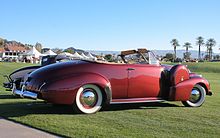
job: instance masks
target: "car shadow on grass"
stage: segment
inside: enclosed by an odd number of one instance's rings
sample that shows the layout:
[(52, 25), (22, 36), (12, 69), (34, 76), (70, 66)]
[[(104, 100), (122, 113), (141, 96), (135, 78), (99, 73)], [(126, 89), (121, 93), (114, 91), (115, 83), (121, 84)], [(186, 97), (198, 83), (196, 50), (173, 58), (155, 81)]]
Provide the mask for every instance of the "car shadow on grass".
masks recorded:
[(0, 95), (0, 99), (16, 99), (20, 97), (17, 97), (11, 94), (12, 95)]
[(21, 102), (9, 103), (1, 104), (0, 102), (0, 116), (7, 117), (5, 118), (14, 117), (18, 117), (25, 116), (31, 114), (73, 114), (73, 111), (72, 111), (70, 106), (55, 106), (51, 104), (46, 104), (48, 103), (35, 101), (33, 102)]
[[(56, 115), (79, 115), (75, 113), (74, 114), (72, 107), (70, 106), (49, 104), (42, 101), (31, 101), (25, 102), (27, 101), (22, 102), (16, 97), (9, 95), (0, 95), (0, 116), (6, 119), (10, 120), (14, 122), (20, 123), (27, 126), (55, 135), (59, 137), (66, 137), (66, 136), (52, 132), (47, 131), (40, 128), (38, 128), (29, 124), (23, 123), (25, 122), (15, 121), (17, 120), (12, 118), (16, 117), (22, 117), (28, 115), (51, 115), (49, 114)], [(101, 112), (107, 112), (111, 111), (115, 112), (118, 111), (133, 110), (154, 109), (158, 109), (162, 107), (181, 107), (179, 106), (174, 104), (166, 103), (136, 103), (134, 104), (117, 104), (108, 106), (101, 110)], [(5, 99), (9, 101), (13, 101), (13, 102), (11, 102), (1, 103), (1, 99)], [(16, 101), (13, 100), (18, 100)]]
[[(43, 101), (23, 101), (12, 95), (0, 95), (0, 116), (2, 116), (6, 118), (14, 117), (18, 117), (25, 116), (31, 114), (66, 114), (75, 115), (78, 114), (74, 112), (72, 108), (72, 106), (62, 105), (55, 105), (43, 102)], [(117, 104), (106, 106), (100, 112), (117, 111), (129, 110), (138, 109), (142, 110), (145, 109), (158, 109), (162, 107), (182, 107), (177, 105), (166, 102), (162, 103), (145, 103), (125, 104)], [(1, 99), (7, 100), (8, 98), (9, 102), (3, 103), (2, 102), (1, 104)], [(16, 100), (18, 101), (13, 101)]]
[(142, 109), (158, 109), (162, 107), (182, 107), (174, 104), (162, 102), (157, 102), (153, 103), (153, 102), (151, 103), (138, 103), (122, 104), (117, 104), (111, 105), (104, 107), (105, 108), (100, 111), (120, 111), (127, 110), (140, 109), (144, 110)]

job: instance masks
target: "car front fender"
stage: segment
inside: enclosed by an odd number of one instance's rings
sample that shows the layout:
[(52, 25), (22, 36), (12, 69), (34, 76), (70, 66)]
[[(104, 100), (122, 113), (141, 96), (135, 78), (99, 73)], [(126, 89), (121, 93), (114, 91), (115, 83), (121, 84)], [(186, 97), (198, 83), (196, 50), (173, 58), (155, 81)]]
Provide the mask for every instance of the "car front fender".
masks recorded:
[(169, 100), (174, 101), (185, 101), (189, 100), (191, 92), (193, 88), (196, 84), (199, 84), (205, 88), (207, 96), (208, 95), (210, 95), (210, 87), (209, 83), (206, 79), (199, 77), (194, 77), (196, 78), (191, 78), (182, 82), (178, 83), (177, 85), (173, 86), (170, 87), (169, 96)]

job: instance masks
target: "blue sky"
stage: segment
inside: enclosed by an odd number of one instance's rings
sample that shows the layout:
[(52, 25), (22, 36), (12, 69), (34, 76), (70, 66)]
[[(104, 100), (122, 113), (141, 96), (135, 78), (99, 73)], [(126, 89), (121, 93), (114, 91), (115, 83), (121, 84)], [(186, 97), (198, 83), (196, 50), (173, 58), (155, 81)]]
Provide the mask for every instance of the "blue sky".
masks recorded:
[[(170, 42), (172, 38), (177, 38), (182, 46), (187, 41), (191, 42), (194, 48), (192, 49), (199, 49), (195, 45), (195, 38), (201, 35), (206, 39), (213, 38), (218, 42), (214, 49), (216, 53), (219, 52), (220, 40), (220, 0), (5, 0), (1, 1), (0, 16), (0, 36), (9, 40), (16, 40), (25, 43), (34, 44), (39, 41), (45, 47), (55, 48), (53, 47), (66, 48), (71, 46), (87, 50), (122, 50), (141, 47), (145, 47), (152, 50), (157, 49), (172, 49)], [(183, 49), (181, 46), (179, 49)]]

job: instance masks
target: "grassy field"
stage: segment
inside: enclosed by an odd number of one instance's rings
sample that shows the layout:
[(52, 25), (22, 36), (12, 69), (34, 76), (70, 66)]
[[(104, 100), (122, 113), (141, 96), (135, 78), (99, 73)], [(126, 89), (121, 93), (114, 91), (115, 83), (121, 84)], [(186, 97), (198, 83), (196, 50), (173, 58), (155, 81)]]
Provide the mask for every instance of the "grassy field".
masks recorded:
[[(73, 113), (70, 107), (55, 107), (50, 104), (46, 104), (42, 101), (35, 101), (24, 99), (16, 98), (0, 86), (0, 115), (8, 119), (36, 128), (65, 137), (121, 137), (119, 138), (126, 137), (176, 137), (220, 137), (220, 63), (188, 63), (188, 67), (192, 70), (202, 75), (209, 80), (213, 92), (213, 96), (206, 96), (206, 101), (200, 108), (189, 108), (185, 107), (179, 102), (169, 102), (154, 104), (133, 104), (117, 105), (111, 106), (108, 110), (104, 110), (92, 115), (82, 115)], [(0, 74), (8, 74), (15, 69), (23, 66), (27, 66), (27, 64), (9, 63), (0, 63)], [(0, 84), (6, 79), (0, 76)]]

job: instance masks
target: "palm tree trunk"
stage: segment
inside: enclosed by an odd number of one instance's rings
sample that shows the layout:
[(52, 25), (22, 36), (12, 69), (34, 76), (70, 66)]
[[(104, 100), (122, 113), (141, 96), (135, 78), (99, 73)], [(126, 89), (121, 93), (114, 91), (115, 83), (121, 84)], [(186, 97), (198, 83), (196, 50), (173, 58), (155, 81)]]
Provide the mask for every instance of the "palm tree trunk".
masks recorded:
[(176, 46), (174, 46), (174, 54), (175, 52), (174, 57), (174, 61), (176, 58)]
[(200, 57), (201, 53), (200, 45), (199, 43), (199, 47), (198, 60), (200, 60), (201, 59), (201, 55)]
[(209, 47), (207, 45), (207, 60), (209, 60)]

